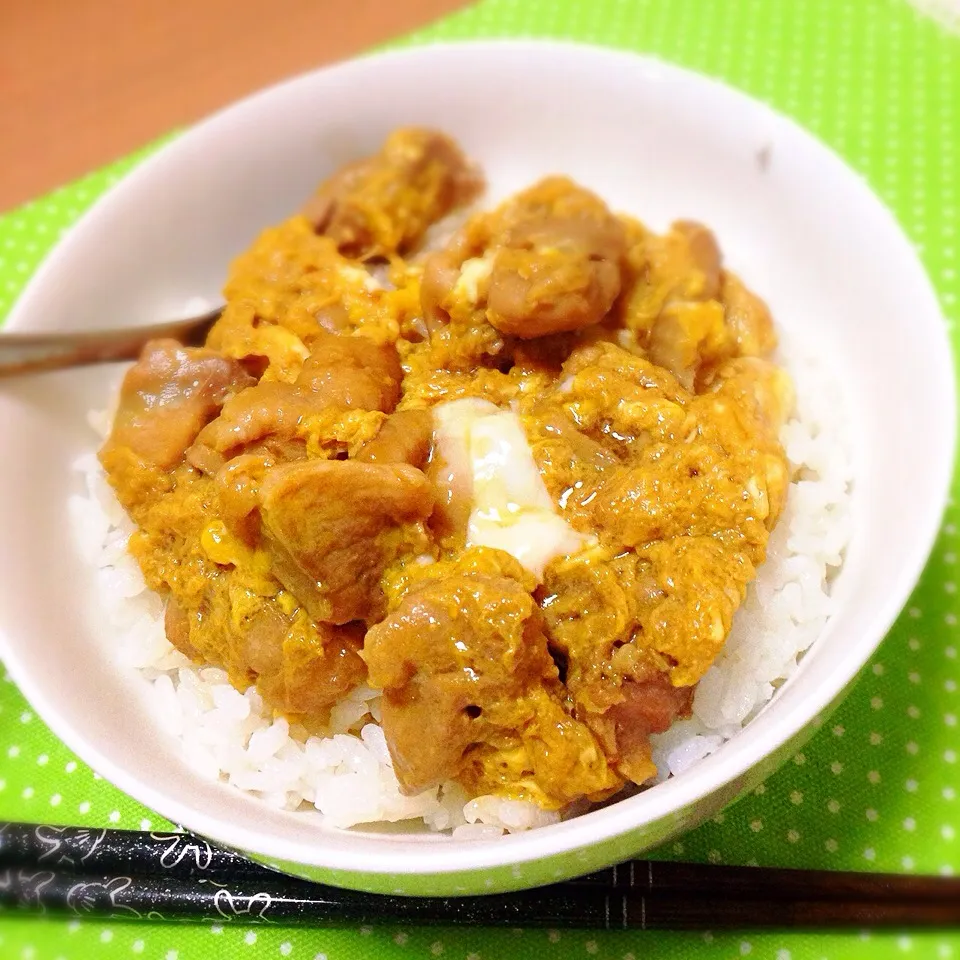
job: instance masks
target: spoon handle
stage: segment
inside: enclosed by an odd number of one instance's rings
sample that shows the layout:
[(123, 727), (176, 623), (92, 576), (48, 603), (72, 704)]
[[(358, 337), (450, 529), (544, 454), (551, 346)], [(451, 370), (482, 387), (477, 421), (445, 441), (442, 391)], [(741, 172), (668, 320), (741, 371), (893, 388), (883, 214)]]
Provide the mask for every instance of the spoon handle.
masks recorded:
[(0, 377), (73, 367), (102, 362), (135, 359), (149, 340), (161, 338), (172, 338), (188, 344), (202, 343), (209, 329), (222, 312), (222, 306), (200, 316), (150, 325), (119, 328), (99, 331), (82, 331), (70, 333), (0, 333)]

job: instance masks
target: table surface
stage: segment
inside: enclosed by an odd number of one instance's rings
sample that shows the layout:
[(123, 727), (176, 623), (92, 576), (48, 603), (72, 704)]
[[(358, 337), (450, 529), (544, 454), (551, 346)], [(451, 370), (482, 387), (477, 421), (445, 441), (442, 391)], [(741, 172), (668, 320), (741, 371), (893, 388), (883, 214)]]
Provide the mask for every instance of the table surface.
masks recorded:
[(0, 121), (5, 153), (0, 168), (0, 210), (8, 209), (121, 156), (179, 125), (186, 124), (249, 92), (287, 76), (339, 59), (417, 27), (463, 5), (463, 0), (311, 0), (62, 0), (1, 0), (0, 5)]

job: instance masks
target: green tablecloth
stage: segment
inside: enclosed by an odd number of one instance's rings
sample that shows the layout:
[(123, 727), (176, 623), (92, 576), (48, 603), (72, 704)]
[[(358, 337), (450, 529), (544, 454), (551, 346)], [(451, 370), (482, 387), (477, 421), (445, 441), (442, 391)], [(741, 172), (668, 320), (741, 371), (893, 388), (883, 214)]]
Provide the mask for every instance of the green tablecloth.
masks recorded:
[[(518, 35), (569, 38), (646, 52), (723, 79), (791, 115), (842, 154), (892, 208), (924, 259), (951, 330), (960, 316), (960, 166), (960, 40), (900, 0), (486, 0), (400, 43)], [(953, 501), (921, 584), (898, 623), (844, 703), (805, 750), (753, 794), (657, 855), (714, 862), (951, 874), (960, 868), (960, 686), (957, 510)], [(858, 957), (960, 957), (960, 933), (812, 935), (808, 934), (665, 934), (376, 928), (329, 930), (117, 924), (3, 917), (0, 921), (0, 958), (144, 958), (285, 957), (325, 960), (408, 958), (556, 958), (767, 957), (783, 960)], [(168, 825), (99, 778), (55, 739), (8, 680), (0, 684), (0, 818), (133, 828)], [(33, 269), (64, 229), (103, 191), (138, 161), (133, 156), (0, 218), (0, 317), (7, 311)]]

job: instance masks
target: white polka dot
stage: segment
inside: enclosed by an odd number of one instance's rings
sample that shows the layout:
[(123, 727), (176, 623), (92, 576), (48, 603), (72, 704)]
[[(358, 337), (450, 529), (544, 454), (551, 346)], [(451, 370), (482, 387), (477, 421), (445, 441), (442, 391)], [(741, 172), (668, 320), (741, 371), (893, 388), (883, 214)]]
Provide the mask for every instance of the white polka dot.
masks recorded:
[(42, 754), (37, 757), (37, 765), (44, 766), (48, 764), (49, 760), (49, 756), (46, 754)]
[(552, 929), (547, 932), (547, 936), (548, 940), (552, 943), (556, 943), (560, 941), (561, 937), (561, 933), (557, 930), (552, 930)]
[(911, 778), (906, 781), (904, 785), (907, 792), (913, 793), (917, 792), (919, 784), (915, 779)]
[(870, 744), (874, 746), (880, 745), (884, 739), (881, 734), (877, 732), (871, 732), (869, 739)]
[(801, 805), (803, 802), (803, 792), (795, 790), (791, 792), (790, 797), (791, 803), (795, 805)]
[(957, 688), (957, 682), (951, 679), (949, 679), (944, 682), (944, 688), (949, 692), (956, 692)]
[(921, 681), (921, 675), (915, 671), (908, 674), (908, 679), (911, 683), (915, 684), (919, 684)]
[(876, 857), (875, 849), (871, 848), (866, 848), (863, 852), (863, 858), (869, 861), (874, 861)]
[(800, 767), (806, 763), (806, 759), (805, 754), (801, 752), (796, 754), (793, 758), (793, 762)]
[(954, 876), (954, 867), (949, 864), (945, 864), (939, 868), (939, 873), (943, 876)]
[(875, 710), (879, 710), (883, 708), (884, 704), (883, 699), (878, 696), (874, 696), (870, 702), (871, 708)]
[(20, 755), (20, 747), (17, 745), (13, 745), (8, 748), (7, 753), (8, 758), (15, 759)]
[(910, 650), (915, 652), (919, 650), (921, 646), (920, 640), (914, 637), (908, 640), (908, 646)]
[(293, 946), (289, 941), (285, 941), (279, 946), (279, 951), (282, 956), (289, 956), (293, 950)]
[(919, 745), (913, 741), (909, 741), (905, 746), (905, 751), (912, 755), (916, 755), (919, 751)]
[(826, 850), (832, 853), (838, 851), (838, 843), (836, 839), (831, 838), (826, 840), (824, 845)]
[(132, 951), (138, 954), (144, 952), (145, 944), (143, 940), (138, 939), (133, 942), (131, 946)]
[(787, 949), (781, 949), (777, 951), (776, 960), (792, 960), (791, 952)]
[(69, 761), (65, 766), (65, 772), (69, 774), (73, 772), (77, 769), (77, 763), (74, 761)]
[(955, 829), (952, 825), (946, 824), (941, 827), (941, 835), (944, 840), (951, 841), (955, 838), (956, 834)]
[(905, 936), (900, 936), (897, 941), (897, 944), (900, 949), (905, 951), (911, 949), (912, 943), (909, 937)]
[(838, 725), (833, 728), (832, 733), (837, 737), (843, 737), (845, 733), (845, 727)]
[(792, 829), (787, 832), (786, 837), (788, 841), (792, 844), (798, 843), (801, 838), (801, 836), (799, 832), (793, 829)]
[(148, 819), (142, 819), (139, 824), (140, 831), (149, 831), (152, 825), (151, 821)]
[(868, 772), (867, 777), (868, 781), (872, 784), (878, 784), (881, 780), (881, 774), (876, 770), (872, 770)]
[(904, 856), (901, 860), (901, 866), (906, 870), (910, 870), (914, 869), (915, 865), (914, 857), (908, 856)]
[(906, 712), (911, 719), (916, 719), (920, 717), (921, 712), (919, 708), (915, 705), (909, 705)]
[(23, 799), (31, 799), (34, 795), (34, 788), (28, 786), (22, 791), (21, 795)]
[(835, 799), (830, 799), (827, 803), (827, 808), (831, 813), (836, 814), (840, 812), (841, 805), (839, 801)]
[(108, 929), (106, 929), (100, 932), (99, 938), (102, 943), (107, 943), (112, 941), (114, 935), (112, 931)]
[(952, 749), (948, 749), (943, 753), (943, 758), (947, 763), (952, 764), (956, 763), (957, 756), (956, 752)]
[(20, 722), (23, 724), (29, 724), (33, 719), (33, 714), (29, 711), (24, 711), (20, 716)]
[(312, 960), (327, 960), (327, 955), (322, 952), (316, 954)]
[(88, 801), (82, 801), (78, 806), (78, 810), (81, 814), (85, 814), (89, 812), (91, 808), (91, 803)]
[(922, 616), (921, 610), (917, 607), (910, 607), (908, 611), (909, 616), (914, 619), (918, 619)]
[(947, 646), (944, 651), (945, 656), (950, 659), (954, 659), (957, 657), (957, 653), (956, 648), (952, 646)]
[(598, 952), (598, 943), (594, 940), (590, 940), (585, 943), (585, 949), (588, 954), (593, 955)]
[(165, 955), (165, 960), (178, 960), (179, 954), (177, 950), (171, 949)]
[(949, 786), (943, 788), (941, 792), (944, 799), (949, 800), (954, 800), (956, 797), (956, 792), (954, 788)]
[(251, 930), (246, 933), (244, 937), (244, 940), (247, 945), (253, 945), (257, 940), (257, 933)]
[(62, 801), (62, 796), (59, 794), (53, 794), (50, 798), (49, 802), (51, 806), (59, 806)]
[(916, 827), (916, 822), (913, 817), (909, 817), (903, 820), (902, 825), (903, 829), (909, 832), (915, 831)]
[(407, 943), (409, 936), (404, 932), (398, 932), (393, 938), (394, 942), (399, 945), (403, 945)]
[(751, 821), (749, 825), (751, 830), (755, 833), (761, 832), (763, 828), (763, 823), (761, 819), (756, 819)]
[(830, 768), (832, 772), (836, 775), (842, 774), (844, 768), (842, 763), (836, 760), (831, 763)]
[(875, 663), (872, 667), (872, 671), (874, 675), (879, 676), (883, 675), (884, 671), (884, 665), (881, 663)]
[(749, 955), (752, 951), (752, 946), (750, 942), (745, 941), (740, 943), (739, 950), (741, 956)]
[(865, 811), (865, 816), (868, 821), (872, 822), (876, 822), (879, 818), (879, 814), (874, 808), (870, 808)]

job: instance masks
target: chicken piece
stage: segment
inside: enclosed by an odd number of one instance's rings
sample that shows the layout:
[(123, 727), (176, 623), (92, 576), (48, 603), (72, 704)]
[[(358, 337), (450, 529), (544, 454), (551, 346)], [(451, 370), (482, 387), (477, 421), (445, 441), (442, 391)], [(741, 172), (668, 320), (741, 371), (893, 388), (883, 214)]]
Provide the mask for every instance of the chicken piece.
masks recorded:
[(145, 463), (163, 470), (170, 470), (182, 460), (185, 452), (208, 422), (216, 416), (224, 402), (254, 382), (237, 363), (210, 349), (185, 347), (173, 340), (153, 340), (146, 345), (137, 363), (126, 373), (121, 390), (119, 407), (104, 452), (127, 447)]
[(197, 661), (201, 659), (199, 654), (190, 641), (190, 615), (172, 595), (167, 600), (164, 612), (164, 630), (167, 639), (178, 651), (192, 660)]
[(579, 329), (598, 323), (607, 314), (619, 293), (621, 284), (621, 261), (627, 249), (624, 229), (599, 198), (562, 177), (548, 178), (512, 199), (499, 211), (499, 228), (493, 242), (496, 247), (487, 296), (487, 319), (499, 332), (525, 339)]
[(300, 459), (306, 456), (305, 442), (297, 436), (299, 426), (305, 418), (327, 406), (324, 399), (294, 385), (273, 381), (264, 381), (244, 391), (225, 404), (219, 416), (200, 432), (187, 454), (189, 462), (204, 473), (214, 475), (231, 459), (253, 450), (268, 458), (278, 460)]
[(215, 475), (215, 480), (218, 497), (219, 516), (229, 530), (249, 547), (256, 547), (259, 537), (260, 523), (259, 519), (260, 487), (265, 473), (271, 463), (270, 459), (261, 454), (245, 454), (237, 457), (224, 464)]
[[(464, 773), (470, 782), (491, 784), (515, 767), (509, 783), (498, 783), (510, 793), (521, 783), (554, 806), (574, 796), (605, 791), (614, 784), (601, 752), (587, 729), (561, 710), (556, 666), (549, 655), (538, 609), (528, 591), (512, 577), (496, 574), (488, 556), (500, 551), (475, 551), (479, 558), (468, 557), (458, 572), (432, 577), (429, 567), (425, 583), (415, 583), (388, 618), (368, 631), (363, 655), (368, 665), (371, 685), (383, 688), (382, 724), (402, 791), (411, 795)], [(505, 569), (513, 569), (512, 558), (506, 557)]]
[(312, 623), (302, 615), (285, 616), (274, 603), (262, 606), (246, 626), (243, 638), (245, 657), (256, 677), (257, 688), (268, 705), (289, 716), (302, 716), (324, 720), (333, 705), (366, 678), (366, 665), (359, 655), (363, 640), (363, 628), (358, 623), (339, 626)]
[(307, 455), (304, 424), (311, 418), (331, 408), (390, 411), (397, 402), (402, 372), (394, 345), (377, 346), (362, 338), (322, 333), (315, 338), (313, 351), (307, 359), (295, 384), (264, 380), (226, 403), (220, 415), (201, 432), (188, 454), (189, 462), (204, 472), (214, 474), (229, 460), (254, 449), (277, 462), (300, 459)]
[(605, 718), (611, 723), (616, 752), (616, 768), (627, 780), (641, 785), (657, 773), (656, 767), (652, 760), (651, 734), (665, 733), (678, 718), (690, 715), (694, 691), (693, 687), (673, 687), (665, 674), (655, 674), (653, 679), (641, 683), (626, 681), (619, 690), (624, 700), (610, 708)]
[(261, 487), (262, 530), (275, 577), (304, 605), (314, 620), (339, 624), (372, 617), (383, 606), (379, 578), (396, 549), (406, 546), (395, 527), (425, 520), (433, 509), (433, 490), (423, 473), (406, 464), (391, 465), (350, 461), (314, 460), (275, 467), (266, 472)]
[(726, 324), (735, 340), (737, 357), (767, 357), (776, 349), (777, 341), (771, 314), (763, 300), (747, 289), (737, 276), (727, 271), (722, 272), (720, 296), (724, 306)]
[(296, 381), (297, 385), (315, 394), (324, 402), (333, 406), (391, 412), (398, 402), (403, 374), (396, 347), (392, 344), (376, 345), (362, 337), (351, 337), (322, 332), (313, 339), (311, 352)]
[(362, 462), (379, 463), (406, 463), (421, 470), (426, 463), (431, 449), (433, 420), (429, 410), (409, 409), (393, 413), (384, 421), (377, 435), (362, 446), (355, 459)]
[[(682, 239), (686, 247), (686, 256), (692, 269), (690, 270), (687, 291), (688, 295), (693, 295), (698, 299), (705, 300), (718, 299), (721, 291), (721, 253), (713, 233), (706, 227), (694, 221), (681, 220), (674, 223), (670, 232)], [(688, 285), (692, 282), (694, 290)]]
[(648, 345), (648, 354), (652, 361), (670, 371), (687, 390), (694, 391), (704, 371), (708, 371), (731, 354), (734, 346), (725, 319), (723, 306), (715, 300), (673, 302), (664, 307), (652, 329)]
[(331, 237), (344, 255), (364, 259), (405, 253), (419, 242), (428, 227), (455, 208), (473, 199), (483, 186), (482, 178), (453, 140), (438, 132), (425, 129), (409, 128), (396, 131), (389, 136), (378, 154), (348, 165), (324, 183), (302, 210), (317, 232)]

